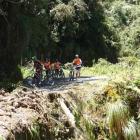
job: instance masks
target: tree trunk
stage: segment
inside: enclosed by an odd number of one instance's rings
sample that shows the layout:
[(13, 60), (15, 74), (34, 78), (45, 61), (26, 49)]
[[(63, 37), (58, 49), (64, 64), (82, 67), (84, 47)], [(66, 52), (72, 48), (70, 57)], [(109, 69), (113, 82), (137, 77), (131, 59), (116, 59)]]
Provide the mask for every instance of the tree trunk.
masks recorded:
[[(20, 52), (18, 38), (19, 38), (17, 33), (18, 31), (18, 21), (19, 5), (9, 4), (11, 3), (9, 3), (7, 11), (8, 12), (7, 21), (8, 19), (8, 24), (4, 23), (3, 24), (2, 26), (6, 26), (6, 30), (4, 34), (0, 38), (1, 41), (4, 35), (4, 38), (6, 43), (2, 45), (1, 51), (3, 52), (0, 58), (2, 59), (2, 64), (3, 70), (1, 70), (5, 73), (4, 75), (6, 76), (0, 75), (0, 78), (3, 80), (9, 79), (8, 80), (15, 82), (18, 80), (20, 80), (22, 77), (20, 71), (18, 67), (18, 64), (20, 60)], [(19, 57), (19, 61), (18, 59)]]

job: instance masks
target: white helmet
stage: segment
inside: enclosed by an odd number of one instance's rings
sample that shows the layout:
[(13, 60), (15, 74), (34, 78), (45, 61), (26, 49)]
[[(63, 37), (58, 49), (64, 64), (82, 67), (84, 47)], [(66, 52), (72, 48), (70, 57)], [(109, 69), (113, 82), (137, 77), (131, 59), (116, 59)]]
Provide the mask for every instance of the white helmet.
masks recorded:
[(77, 55), (76, 53), (75, 57), (79, 57), (78, 53)]

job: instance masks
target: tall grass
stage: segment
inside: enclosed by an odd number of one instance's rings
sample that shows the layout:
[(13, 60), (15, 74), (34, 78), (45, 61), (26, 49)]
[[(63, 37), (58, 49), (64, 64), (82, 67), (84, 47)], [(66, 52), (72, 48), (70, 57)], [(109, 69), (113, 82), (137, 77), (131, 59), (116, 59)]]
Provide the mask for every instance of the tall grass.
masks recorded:
[(128, 109), (128, 107), (121, 101), (117, 101), (114, 103), (109, 103), (107, 107), (107, 121), (109, 125), (111, 135), (115, 135), (123, 139), (123, 128), (126, 124), (129, 116)]
[(30, 132), (31, 140), (41, 140), (40, 135), (40, 129), (39, 124), (33, 124), (32, 126), (28, 128), (29, 134)]
[(135, 118), (131, 118), (128, 122), (127, 124), (123, 129), (125, 140), (137, 140), (137, 124), (135, 120), (133, 119)]
[(129, 113), (129, 109), (125, 102), (124, 102), (120, 100), (117, 101), (113, 103), (109, 103), (107, 106), (107, 123), (108, 121), (111, 137), (117, 140), (137, 140), (137, 124), (135, 120), (133, 119), (135, 118), (131, 118)]
[(137, 75), (136, 76), (140, 75), (140, 71), (139, 66), (140, 68), (140, 62), (137, 58), (133, 57), (129, 57), (125, 58), (121, 58), (119, 61), (119, 63), (113, 64), (110, 63), (103, 59), (99, 59), (98, 63), (93, 65), (92, 67), (83, 67), (81, 73), (83, 74), (81, 75), (92, 76), (97, 76), (104, 75), (114, 78), (119, 78), (123, 77), (121, 78), (128, 77), (133, 77), (133, 75)]

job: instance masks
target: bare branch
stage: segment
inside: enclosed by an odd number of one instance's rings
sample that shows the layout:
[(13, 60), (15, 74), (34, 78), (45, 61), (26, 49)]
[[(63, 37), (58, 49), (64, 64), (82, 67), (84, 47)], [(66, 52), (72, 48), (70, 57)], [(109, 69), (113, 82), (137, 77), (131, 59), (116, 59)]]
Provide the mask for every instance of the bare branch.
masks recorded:
[(7, 17), (5, 16), (8, 14), (1, 9), (0, 10), (0, 16), (1, 14), (4, 18), (7, 24), (9, 25), (9, 23)]
[(20, 4), (24, 2), (24, 0), (19, 0), (18, 2), (10, 0), (5, 0), (8, 2), (14, 4)]

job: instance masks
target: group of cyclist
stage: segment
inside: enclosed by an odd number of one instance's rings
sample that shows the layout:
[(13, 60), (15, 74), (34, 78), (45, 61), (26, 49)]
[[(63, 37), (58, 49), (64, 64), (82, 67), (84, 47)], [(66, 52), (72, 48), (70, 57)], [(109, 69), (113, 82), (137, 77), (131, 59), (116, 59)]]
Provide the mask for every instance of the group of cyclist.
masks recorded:
[[(57, 60), (53, 63), (51, 63), (50, 59), (47, 58), (45, 62), (40, 62), (42, 61), (38, 60), (34, 57), (33, 59), (35, 72), (34, 78), (40, 78), (41, 80), (43, 69), (45, 69), (46, 75), (47, 77), (51, 70), (52, 72), (52, 69), (55, 73), (55, 75), (58, 75), (61, 69), (61, 63)], [(74, 71), (73, 73), (73, 77), (76, 77), (76, 80), (79, 76), (80, 78), (80, 72), (82, 65), (82, 60), (80, 58), (78, 54), (76, 54), (74, 59), (72, 63), (72, 66)]]

